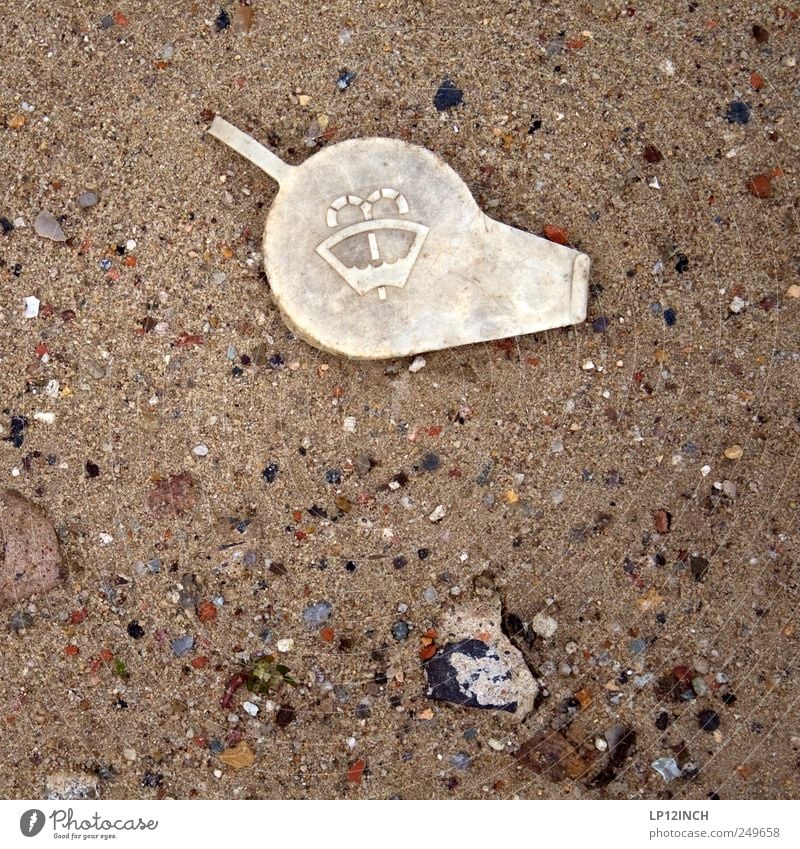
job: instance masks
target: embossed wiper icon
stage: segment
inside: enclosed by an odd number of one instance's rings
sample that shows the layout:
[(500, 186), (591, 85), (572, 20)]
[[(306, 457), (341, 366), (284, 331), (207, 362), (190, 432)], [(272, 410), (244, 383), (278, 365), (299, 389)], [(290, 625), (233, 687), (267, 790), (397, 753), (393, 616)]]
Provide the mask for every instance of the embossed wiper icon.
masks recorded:
[(281, 187), (268, 215), (264, 236), (264, 264), (272, 293), (287, 324), (305, 341), (320, 349), (354, 358), (382, 359), (531, 333), (585, 321), (590, 261), (587, 255), (491, 219), (481, 211), (461, 178), (432, 151), (397, 140), (381, 138), (350, 140), (326, 147), (298, 166), (289, 165), (251, 137), (217, 116), (208, 131), (276, 179)]
[[(409, 205), (404, 195), (392, 188), (383, 188), (373, 192), (365, 201), (354, 195), (343, 195), (334, 200), (328, 209), (326, 219), (329, 227), (337, 227), (339, 223), (339, 211), (349, 206), (360, 209), (364, 220), (352, 224), (330, 236), (316, 248), (317, 253), (336, 270), (355, 291), (362, 295), (377, 288), (381, 301), (386, 299), (385, 286), (404, 287), (429, 231), (428, 227), (420, 223), (398, 218), (373, 218), (373, 206), (382, 199), (387, 199), (395, 204), (398, 216), (409, 213)], [(394, 260), (384, 258), (381, 253), (377, 235), (379, 231), (396, 232), (401, 230), (413, 235), (413, 239), (405, 255)], [(358, 237), (368, 245), (368, 262), (367, 266), (347, 265), (332, 252), (342, 242)]]

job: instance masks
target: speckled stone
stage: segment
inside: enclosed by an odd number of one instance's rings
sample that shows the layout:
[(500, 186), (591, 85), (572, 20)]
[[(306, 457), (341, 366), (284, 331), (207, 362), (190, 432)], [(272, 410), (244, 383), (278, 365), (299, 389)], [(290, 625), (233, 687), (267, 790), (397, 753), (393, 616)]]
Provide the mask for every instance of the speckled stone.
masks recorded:
[(13, 490), (0, 491), (0, 551), (2, 555), (0, 562), (0, 607), (8, 606), (30, 596), (47, 592), (59, 583), (61, 576), (61, 559), (55, 530), (43, 510)]

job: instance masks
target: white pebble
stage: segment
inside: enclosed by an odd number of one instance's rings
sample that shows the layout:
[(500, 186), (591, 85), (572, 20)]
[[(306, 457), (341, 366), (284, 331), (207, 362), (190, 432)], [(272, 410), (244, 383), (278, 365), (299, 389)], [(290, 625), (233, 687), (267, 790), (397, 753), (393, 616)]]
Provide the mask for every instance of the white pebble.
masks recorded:
[(209, 451), (208, 446), (202, 443), (195, 446), (192, 450), (193, 454), (198, 457), (206, 457)]
[(124, 758), (129, 761), (135, 761), (137, 757), (136, 751), (133, 748), (128, 747), (124, 748), (122, 753)]
[(102, 531), (99, 535), (100, 542), (104, 545), (108, 545), (112, 543), (114, 539), (112, 535)]
[(46, 424), (50, 424), (54, 423), (56, 417), (54, 412), (34, 412), (33, 418), (37, 421)]
[(582, 370), (589, 371), (594, 369), (595, 365), (591, 359), (586, 359), (582, 364)]
[(277, 641), (277, 648), (279, 652), (284, 653), (288, 653), (293, 649), (294, 645), (294, 640), (290, 638), (286, 638)]
[(505, 751), (505, 743), (495, 738), (489, 738), (487, 742), (489, 747), (496, 751)]
[(426, 360), (423, 356), (419, 355), (415, 356), (412, 362), (408, 368), (408, 371), (412, 373), (416, 373), (426, 366)]
[(438, 522), (445, 517), (446, 513), (446, 508), (440, 504), (431, 512), (428, 518), (432, 523)]
[(40, 300), (34, 296), (29, 296), (24, 298), (24, 318), (35, 318), (39, 315)]
[(249, 701), (243, 702), (243, 708), (249, 715), (254, 717), (258, 714), (259, 710), (258, 706), (253, 703)]
[(556, 620), (541, 612), (535, 615), (531, 623), (532, 630), (539, 636), (545, 639), (551, 638), (555, 633), (558, 627)]
[(355, 433), (357, 429), (357, 425), (356, 418), (352, 416), (346, 416), (343, 421), (343, 430), (348, 433)]

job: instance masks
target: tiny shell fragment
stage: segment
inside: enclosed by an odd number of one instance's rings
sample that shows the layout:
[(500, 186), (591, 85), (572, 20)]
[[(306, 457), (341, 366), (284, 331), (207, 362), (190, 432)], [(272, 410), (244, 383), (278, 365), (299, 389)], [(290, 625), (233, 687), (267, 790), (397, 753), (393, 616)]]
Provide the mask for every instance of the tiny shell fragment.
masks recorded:
[(66, 237), (58, 221), (52, 213), (42, 210), (37, 216), (34, 222), (34, 228), (37, 235), (55, 241), (62, 242), (66, 241)]

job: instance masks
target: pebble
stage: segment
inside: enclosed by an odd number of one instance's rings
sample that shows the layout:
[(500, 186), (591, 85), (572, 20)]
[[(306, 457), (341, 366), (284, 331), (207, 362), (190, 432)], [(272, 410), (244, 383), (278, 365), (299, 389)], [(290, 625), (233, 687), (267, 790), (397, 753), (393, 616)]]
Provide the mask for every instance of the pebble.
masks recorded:
[(357, 76), (355, 72), (351, 72), (344, 68), (337, 79), (337, 88), (341, 91), (346, 90), (353, 82)]
[(692, 688), (698, 697), (702, 697), (708, 694), (709, 688), (704, 678), (700, 675), (699, 675), (692, 678)]
[(458, 752), (450, 756), (450, 763), (458, 769), (465, 770), (470, 767), (472, 763), (472, 759), (468, 753), (464, 752)]
[(785, 292), (786, 296), (793, 299), (797, 299), (800, 298), (800, 284), (795, 283), (789, 286)]
[(441, 521), (446, 515), (446, 508), (442, 505), (438, 505), (429, 515), (428, 517), (431, 522), (434, 523)]
[(771, 176), (768, 174), (758, 174), (753, 177), (747, 182), (746, 187), (752, 195), (760, 199), (770, 198), (772, 194)]
[(99, 199), (97, 194), (95, 192), (86, 190), (78, 195), (76, 201), (78, 205), (81, 209), (87, 209), (96, 205)]
[(448, 643), (424, 665), (428, 698), (463, 707), (497, 711), (514, 721), (521, 722), (532, 710), (539, 689), (521, 653), (502, 632), (501, 602), (497, 596), (455, 610), (442, 620), (440, 633), (465, 636)]
[(532, 631), (544, 639), (550, 639), (555, 633), (558, 627), (558, 624), (555, 619), (539, 611), (533, 618), (531, 625)]
[(363, 452), (361, 452), (356, 456), (355, 461), (356, 472), (360, 475), (364, 475), (368, 473), (372, 467), (372, 461), (369, 455)]
[(34, 620), (32, 615), (26, 611), (17, 611), (9, 618), (9, 626), (12, 631), (18, 632), (32, 625)]
[(699, 712), (697, 716), (698, 724), (701, 730), (711, 733), (717, 730), (720, 724), (720, 719), (717, 713), (710, 709), (704, 709)]
[(203, 443), (202, 443), (195, 446), (192, 450), (193, 454), (198, 457), (204, 457), (208, 455), (209, 450), (207, 446)]
[(463, 102), (463, 93), (450, 79), (444, 78), (433, 98), (433, 104), (437, 111), (442, 111), (447, 110), (459, 105)]
[(327, 621), (331, 614), (333, 609), (331, 603), (327, 601), (323, 601), (309, 606), (303, 611), (303, 619), (307, 627), (312, 628), (316, 628), (320, 627)]
[(728, 111), (725, 116), (729, 123), (744, 125), (748, 123), (750, 118), (750, 107), (746, 102), (735, 100), (729, 103)]
[(502, 741), (492, 737), (487, 740), (487, 745), (495, 751), (501, 752), (505, 750), (505, 743)]
[(34, 228), (37, 235), (55, 241), (62, 242), (66, 241), (66, 237), (60, 224), (54, 215), (44, 210), (39, 212), (34, 222)]
[(39, 314), (40, 300), (34, 296), (29, 296), (24, 298), (24, 318), (28, 319), (38, 317)]
[(351, 416), (346, 416), (343, 421), (343, 428), (344, 432), (351, 433), (356, 433), (357, 429), (357, 422), (355, 417)]
[(190, 635), (183, 635), (172, 640), (171, 645), (172, 649), (176, 656), (182, 657), (189, 653), (194, 648), (194, 638)]
[(428, 586), (423, 592), (423, 599), (430, 604), (436, 603), (439, 599), (439, 594), (433, 586)]
[(681, 771), (675, 759), (671, 757), (663, 757), (654, 761), (651, 766), (664, 780), (667, 783), (677, 778), (681, 778)]
[(61, 558), (55, 529), (40, 507), (28, 501), (15, 490), (0, 490), (0, 590), (0, 607), (10, 605), (30, 596), (44, 593), (55, 587), (61, 580)]
[(412, 373), (417, 373), (426, 366), (426, 361), (425, 357), (419, 355), (415, 356), (412, 362), (408, 367), (408, 371)]
[(285, 638), (277, 641), (276, 646), (278, 651), (282, 653), (287, 653), (291, 651), (294, 647), (294, 640), (291, 638)]
[(259, 707), (255, 704), (249, 701), (245, 701), (242, 706), (246, 713), (254, 717), (259, 713)]
[(729, 446), (724, 449), (724, 455), (727, 459), (732, 460), (739, 460), (743, 455), (743, 450), (742, 445), (734, 444)]
[(408, 623), (404, 621), (398, 621), (392, 626), (391, 631), (393, 638), (398, 642), (406, 640), (408, 637), (410, 629)]

